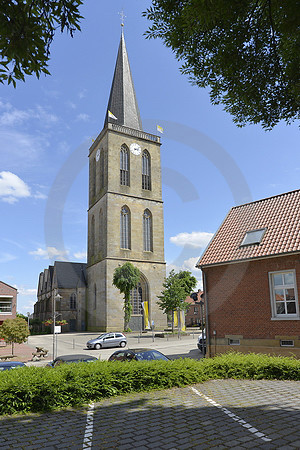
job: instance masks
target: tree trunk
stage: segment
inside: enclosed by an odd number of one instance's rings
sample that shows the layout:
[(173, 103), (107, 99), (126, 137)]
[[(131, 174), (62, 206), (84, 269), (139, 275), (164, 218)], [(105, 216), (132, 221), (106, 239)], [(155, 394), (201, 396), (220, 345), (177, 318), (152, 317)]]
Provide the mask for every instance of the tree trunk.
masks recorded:
[(14, 342), (12, 342), (12, 354), (14, 357)]

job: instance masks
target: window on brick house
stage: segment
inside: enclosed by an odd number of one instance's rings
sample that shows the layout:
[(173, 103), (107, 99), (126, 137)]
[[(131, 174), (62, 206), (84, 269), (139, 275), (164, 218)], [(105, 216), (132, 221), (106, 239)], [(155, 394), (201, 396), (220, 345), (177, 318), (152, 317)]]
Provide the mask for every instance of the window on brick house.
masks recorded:
[(299, 309), (295, 275), (295, 270), (288, 271), (274, 272), (269, 273), (269, 278), (271, 297), (272, 317), (276, 319), (299, 318)]
[(0, 313), (11, 313), (12, 311), (12, 299), (14, 298), (7, 296), (1, 296), (0, 299)]

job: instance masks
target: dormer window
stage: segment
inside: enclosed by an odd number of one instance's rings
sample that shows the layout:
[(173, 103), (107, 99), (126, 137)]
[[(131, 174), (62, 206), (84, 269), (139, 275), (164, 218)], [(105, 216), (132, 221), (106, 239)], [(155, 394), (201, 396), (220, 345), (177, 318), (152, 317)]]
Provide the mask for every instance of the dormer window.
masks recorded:
[(256, 244), (257, 245), (261, 243), (263, 237), (266, 230), (266, 228), (262, 228), (264, 229), (261, 229), (249, 231), (246, 232), (242, 242), (240, 245), (241, 247), (243, 246), (254, 245)]

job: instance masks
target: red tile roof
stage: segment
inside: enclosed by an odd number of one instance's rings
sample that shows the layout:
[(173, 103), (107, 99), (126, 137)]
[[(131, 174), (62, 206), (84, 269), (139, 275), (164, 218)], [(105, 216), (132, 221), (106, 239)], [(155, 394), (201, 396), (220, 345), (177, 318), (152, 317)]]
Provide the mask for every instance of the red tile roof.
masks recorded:
[[(290, 192), (234, 207), (230, 211), (209, 245), (197, 264), (198, 267), (203, 266), (270, 256), (296, 252), (300, 252), (300, 190)], [(246, 246), (241, 246), (244, 237), (246, 232), (266, 228), (266, 230), (260, 243)]]

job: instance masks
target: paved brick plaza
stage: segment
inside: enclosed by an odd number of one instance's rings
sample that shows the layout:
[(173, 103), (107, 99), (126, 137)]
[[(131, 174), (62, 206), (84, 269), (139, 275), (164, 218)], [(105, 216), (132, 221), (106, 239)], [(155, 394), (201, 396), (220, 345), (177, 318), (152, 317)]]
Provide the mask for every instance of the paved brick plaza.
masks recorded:
[(104, 400), (95, 404), (87, 422), (87, 408), (37, 415), (1, 417), (1, 449), (46, 449), (65, 448), (80, 449), (84, 448), (105, 449), (187, 449), (191, 448), (204, 449), (218, 448), (223, 449), (243, 449), (249, 448), (272, 449), (300, 449), (300, 382), (255, 380), (215, 380), (189, 387), (127, 395)]

